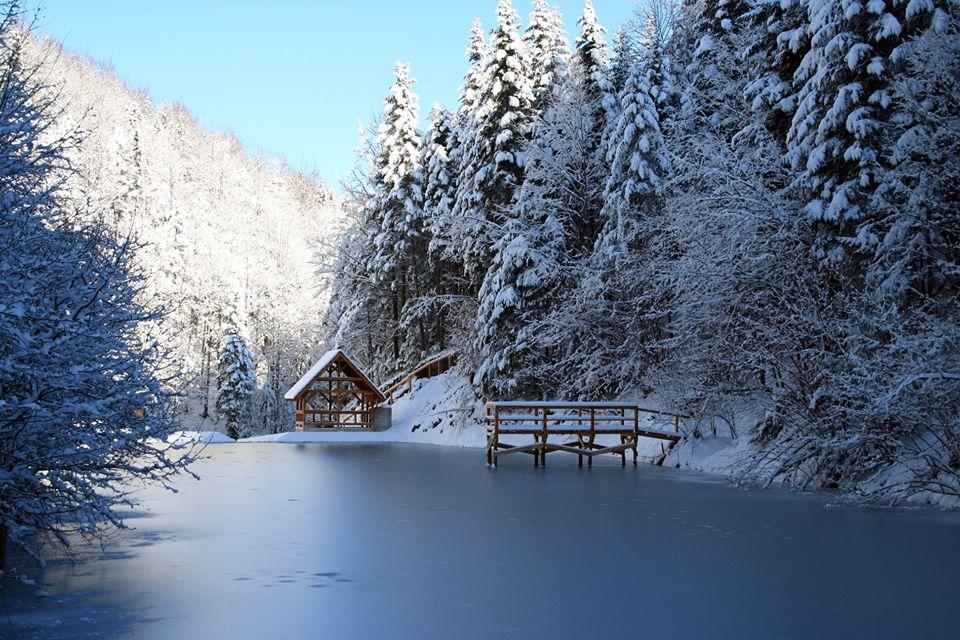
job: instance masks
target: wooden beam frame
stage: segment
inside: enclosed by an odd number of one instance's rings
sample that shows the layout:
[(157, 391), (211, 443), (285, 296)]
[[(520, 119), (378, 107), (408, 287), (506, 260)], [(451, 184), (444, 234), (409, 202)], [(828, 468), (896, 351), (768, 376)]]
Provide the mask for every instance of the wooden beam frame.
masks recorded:
[(339, 353), (321, 370), (317, 373), (294, 399), (297, 430), (329, 428), (348, 428), (373, 429), (373, 409), (386, 398), (345, 354)]

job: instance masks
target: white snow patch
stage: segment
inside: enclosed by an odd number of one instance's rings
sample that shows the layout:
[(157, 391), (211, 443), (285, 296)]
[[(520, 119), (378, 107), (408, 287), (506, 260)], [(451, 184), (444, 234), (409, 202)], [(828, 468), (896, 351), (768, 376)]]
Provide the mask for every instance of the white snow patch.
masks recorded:
[(236, 442), (234, 439), (222, 433), (211, 431), (177, 431), (168, 436), (167, 442), (174, 444), (182, 444), (191, 442), (203, 444), (223, 444)]

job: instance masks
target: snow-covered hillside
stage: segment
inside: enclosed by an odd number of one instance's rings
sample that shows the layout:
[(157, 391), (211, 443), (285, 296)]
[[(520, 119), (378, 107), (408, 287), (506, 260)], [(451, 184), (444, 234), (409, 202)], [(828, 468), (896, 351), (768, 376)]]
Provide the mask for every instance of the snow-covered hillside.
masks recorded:
[(122, 236), (133, 233), (144, 246), (137, 253), (137, 261), (148, 271), (149, 294), (168, 311), (166, 348), (172, 349), (171, 361), (181, 367), (190, 397), (185, 405), (188, 428), (219, 428), (200, 416), (216, 416), (218, 354), (230, 330), (238, 332), (251, 356), (256, 378), (246, 418), (250, 434), (268, 432), (290, 421), (290, 409), (281, 401), (285, 383), (299, 375), (301, 366), (319, 342), (319, 325), (326, 303), (314, 262), (316, 250), (335, 237), (342, 211), (330, 188), (317, 178), (291, 168), (281, 160), (249, 153), (234, 135), (201, 128), (186, 107), (173, 103), (156, 104), (148, 94), (124, 84), (108, 67), (59, 49), (56, 43), (41, 39), (31, 42), (30, 56), (43, 59), (45, 80), (63, 95), (50, 137), (78, 130), (82, 143), (68, 150), (74, 170), (64, 192), (73, 207)]

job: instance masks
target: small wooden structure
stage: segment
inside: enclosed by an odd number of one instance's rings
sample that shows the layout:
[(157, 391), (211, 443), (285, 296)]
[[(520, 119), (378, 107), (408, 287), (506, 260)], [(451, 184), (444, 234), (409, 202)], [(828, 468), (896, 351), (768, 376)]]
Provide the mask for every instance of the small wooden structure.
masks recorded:
[[(497, 465), (499, 457), (515, 453), (526, 453), (534, 456), (534, 466), (546, 465), (546, 454), (557, 450), (576, 454), (581, 467), (586, 456), (590, 466), (594, 456), (604, 454), (620, 454), (622, 466), (626, 464), (626, 451), (632, 451), (633, 463), (637, 465), (637, 442), (640, 437), (655, 438), (669, 443), (668, 448), (672, 448), (682, 437), (679, 427), (680, 421), (684, 416), (641, 407), (633, 403), (543, 402), (489, 402), (486, 406), (487, 441), (486, 454), (488, 464)], [(532, 436), (533, 444), (509, 444), (501, 441), (502, 436)], [(649, 418), (666, 422), (668, 426), (664, 430), (648, 428)], [(597, 437), (619, 438), (608, 444), (599, 444)], [(557, 437), (553, 442), (549, 440), (550, 436)], [(641, 416), (645, 423), (641, 427)]]
[(455, 365), (459, 356), (459, 351), (451, 350), (431, 357), (423, 361), (410, 372), (402, 377), (393, 384), (389, 386), (385, 394), (391, 405), (396, 399), (412, 390), (414, 381), (418, 379), (429, 378), (442, 374)]
[(340, 349), (327, 352), (285, 395), (285, 400), (296, 402), (296, 427), (298, 431), (322, 429), (372, 429), (374, 425), (374, 408), (386, 400), (385, 396), (352, 359)]

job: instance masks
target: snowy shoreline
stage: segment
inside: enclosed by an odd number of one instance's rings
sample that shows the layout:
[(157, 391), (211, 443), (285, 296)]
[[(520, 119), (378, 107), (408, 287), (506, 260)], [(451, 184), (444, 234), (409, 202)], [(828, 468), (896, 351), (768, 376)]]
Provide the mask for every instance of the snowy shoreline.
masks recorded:
[[(486, 443), (486, 432), (483, 421), (483, 404), (477, 401), (468, 379), (454, 370), (436, 377), (417, 381), (412, 391), (393, 403), (393, 426), (385, 431), (287, 432), (255, 436), (234, 440), (221, 433), (201, 429), (180, 431), (170, 438), (183, 442), (195, 442), (205, 444), (317, 444), (330, 445), (409, 444), (475, 449), (482, 449)], [(718, 477), (725, 480), (753, 485), (759, 483), (759, 479), (746, 473), (746, 460), (757, 452), (751, 439), (741, 434), (740, 438), (718, 437), (686, 438), (665, 455), (662, 466)], [(660, 441), (642, 437), (637, 447), (640, 460), (648, 463), (660, 459), (664, 453)], [(950, 510), (960, 508), (960, 504), (938, 496), (918, 497), (906, 502), (907, 507), (930, 507)], [(862, 504), (865, 498), (854, 494), (824, 493), (824, 497), (833, 502)], [(789, 485), (775, 482), (773, 486), (797, 490)]]

